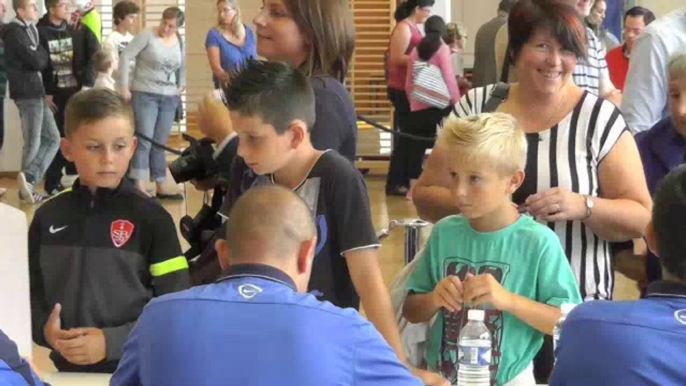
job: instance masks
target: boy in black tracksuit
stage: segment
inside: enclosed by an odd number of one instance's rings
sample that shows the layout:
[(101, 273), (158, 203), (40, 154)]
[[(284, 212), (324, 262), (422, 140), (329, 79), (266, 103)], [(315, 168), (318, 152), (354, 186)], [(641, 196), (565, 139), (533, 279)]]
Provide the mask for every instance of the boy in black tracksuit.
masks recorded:
[[(40, 37), (40, 43), (49, 54), (50, 58), (47, 68), (42, 71), (42, 79), (48, 104), (53, 111), (56, 123), (61, 136), (64, 137), (64, 111), (68, 101), (81, 87), (81, 83), (77, 77), (79, 73), (76, 68), (75, 52), (84, 49), (74, 45), (75, 30), (66, 23), (69, 15), (66, 5), (66, 0), (47, 0), (46, 5), (48, 12), (37, 24)], [(64, 189), (61, 184), (62, 169), (66, 167), (66, 174), (75, 176), (76, 172), (73, 163), (67, 162), (60, 150), (55, 156), (45, 175), (45, 190), (50, 196)]]
[(36, 343), (53, 350), (50, 357), (59, 371), (113, 373), (121, 356), (122, 347), (147, 302), (154, 297), (189, 288), (188, 265), (182, 253), (172, 218), (159, 204), (141, 193), (123, 177), (136, 145), (134, 134), (133, 113), (127, 102), (115, 92), (105, 89), (92, 89), (76, 94), (68, 103), (66, 113), (66, 138), (61, 146), (66, 158), (75, 162), (79, 177), (73, 187), (54, 197), (37, 210), (29, 230), (29, 263), (33, 338)]

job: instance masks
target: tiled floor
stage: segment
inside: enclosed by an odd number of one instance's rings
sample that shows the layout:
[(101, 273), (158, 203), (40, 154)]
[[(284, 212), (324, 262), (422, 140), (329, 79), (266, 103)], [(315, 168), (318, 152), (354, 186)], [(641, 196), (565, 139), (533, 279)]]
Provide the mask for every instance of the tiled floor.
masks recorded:
[[(416, 211), (411, 203), (400, 197), (387, 197), (384, 192), (385, 175), (374, 173), (366, 177), (371, 205), (371, 212), (374, 224), (377, 230), (386, 227), (391, 219), (416, 218)], [(404, 235), (400, 228), (391, 233), (390, 237), (383, 241), (383, 246), (379, 253), (379, 260), (385, 280), (389, 285), (395, 275), (402, 267), (404, 263)], [(189, 199), (185, 201), (164, 201), (163, 205), (172, 215), (177, 223), (180, 218), (187, 213), (195, 214), (202, 205), (203, 194), (196, 190), (188, 183), (185, 188)], [(19, 208), (24, 211), (31, 221), (35, 207), (26, 205), (20, 205), (17, 196), (15, 179), (0, 179), (0, 186), (10, 189), (1, 200), (5, 203)], [(638, 294), (635, 284), (617, 273), (615, 296), (619, 300), (636, 298)], [(38, 348), (34, 355), (36, 366), (43, 371), (55, 371), (48, 359), (45, 349)], [(182, 245), (187, 248), (187, 243), (182, 239)]]

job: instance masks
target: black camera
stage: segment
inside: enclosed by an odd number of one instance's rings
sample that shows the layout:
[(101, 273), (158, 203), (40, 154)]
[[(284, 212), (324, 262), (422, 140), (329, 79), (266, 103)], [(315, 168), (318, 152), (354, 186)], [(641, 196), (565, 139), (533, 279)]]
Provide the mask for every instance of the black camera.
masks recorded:
[(188, 241), (191, 246), (200, 246), (200, 251), (207, 241), (207, 237), (203, 237), (203, 233), (209, 231), (210, 233), (221, 226), (221, 218), (217, 213), (217, 209), (205, 204), (204, 205), (195, 217), (185, 216), (180, 220), (180, 231), (183, 237)]
[(213, 157), (214, 151), (212, 140), (205, 138), (198, 140), (186, 134), (182, 134), (183, 138), (190, 143), (190, 146), (183, 152), (181, 156), (169, 165), (170, 172), (176, 183), (183, 183), (192, 180), (205, 180), (216, 176), (218, 172), (218, 167)]

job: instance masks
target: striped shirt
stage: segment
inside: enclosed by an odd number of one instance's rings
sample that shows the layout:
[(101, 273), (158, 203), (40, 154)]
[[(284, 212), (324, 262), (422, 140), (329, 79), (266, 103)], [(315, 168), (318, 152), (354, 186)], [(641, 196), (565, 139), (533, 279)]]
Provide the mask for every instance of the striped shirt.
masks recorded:
[[(600, 196), (599, 166), (627, 128), (624, 118), (614, 104), (586, 91), (580, 101), (570, 113), (551, 129), (538, 133), (527, 133), (528, 150), (525, 181), (513, 198), (514, 202), (520, 204), (530, 195), (554, 187), (561, 187), (577, 193), (594, 197)], [(584, 300), (611, 299), (614, 286), (614, 276), (609, 243), (596, 235), (581, 221), (565, 221), (545, 224), (557, 234), (575, 275), (580, 285), (580, 292)], [(455, 107), (455, 112), (460, 118), (481, 113), (494, 85), (470, 90)]]
[(609, 79), (609, 72), (606, 60), (606, 52), (597, 36), (589, 27), (586, 28), (588, 48), (587, 52), (588, 58), (587, 62), (581, 59), (577, 61), (573, 74), (573, 78), (576, 85), (593, 93), (599, 96), (600, 81), (602, 78)]

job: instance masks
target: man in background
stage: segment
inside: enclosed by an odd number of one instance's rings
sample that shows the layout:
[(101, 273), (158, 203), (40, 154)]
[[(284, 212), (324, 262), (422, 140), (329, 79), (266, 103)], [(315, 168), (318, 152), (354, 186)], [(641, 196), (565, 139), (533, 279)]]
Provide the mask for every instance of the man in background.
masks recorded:
[(501, 0), (497, 12), (497, 16), (479, 28), (476, 35), (475, 46), (475, 58), (472, 79), (473, 87), (480, 87), (492, 84), (497, 83), (499, 76), (497, 70), (495, 48), (496, 36), (501, 27), (507, 23), (507, 18), (510, 10), (518, 0)]
[(668, 114), (668, 72), (667, 68), (670, 57), (678, 53), (686, 51), (686, 6), (677, 10), (658, 19), (645, 29), (644, 33), (639, 36), (633, 49), (625, 86), (626, 95), (623, 101), (622, 111), (630, 130), (635, 134), (649, 129)]
[(629, 62), (631, 54), (638, 36), (642, 34), (646, 26), (647, 26), (655, 20), (655, 16), (649, 9), (637, 6), (628, 10), (624, 16), (624, 44), (609, 51), (606, 57), (611, 80), (618, 89), (624, 90), (627, 75), (629, 68)]

